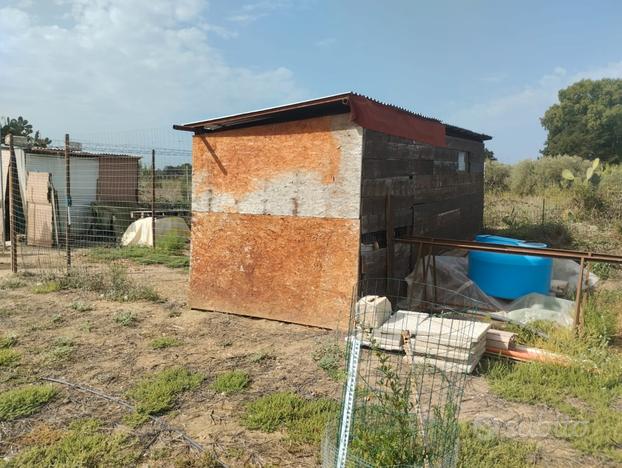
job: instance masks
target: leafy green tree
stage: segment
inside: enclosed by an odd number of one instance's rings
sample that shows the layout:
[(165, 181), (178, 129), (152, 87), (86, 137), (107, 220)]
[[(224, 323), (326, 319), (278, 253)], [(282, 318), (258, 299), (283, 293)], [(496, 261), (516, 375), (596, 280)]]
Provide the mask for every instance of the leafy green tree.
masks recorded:
[(600, 80), (581, 80), (566, 88), (559, 91), (559, 103), (550, 107), (541, 119), (542, 126), (549, 132), (542, 153), (547, 156), (562, 154), (577, 154), (588, 159), (600, 158), (604, 162), (622, 162), (622, 79), (602, 79)]
[(493, 151), (487, 148), (484, 148), (484, 153), (483, 151), (485, 161), (497, 161), (497, 159)]
[(0, 132), (3, 137), (8, 134), (12, 134), (15, 136), (25, 136), (33, 145), (41, 147), (47, 147), (51, 142), (50, 138), (41, 137), (39, 130), (34, 131), (31, 123), (20, 115), (17, 119), (8, 117), (1, 121), (0, 120), (1, 127)]

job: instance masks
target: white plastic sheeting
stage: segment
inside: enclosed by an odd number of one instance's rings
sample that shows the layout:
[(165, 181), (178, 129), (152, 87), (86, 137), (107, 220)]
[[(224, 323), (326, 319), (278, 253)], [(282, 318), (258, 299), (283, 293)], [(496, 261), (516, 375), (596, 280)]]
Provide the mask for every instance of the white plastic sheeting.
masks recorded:
[(501, 312), (502, 315), (514, 321), (521, 323), (527, 323), (539, 320), (543, 320), (555, 322), (561, 326), (568, 327), (572, 326), (575, 313), (575, 302), (551, 296), (547, 296), (537, 293), (531, 293), (513, 301), (509, 306), (507, 312)]
[[(146, 217), (133, 222), (127, 229), (122, 237), (121, 244), (124, 246), (153, 246), (152, 225), (152, 217)], [(190, 233), (189, 229), (185, 221), (180, 217), (165, 217), (156, 219), (155, 225), (156, 235), (156, 246), (157, 244), (157, 239), (172, 233), (173, 235), (188, 237)]]
[[(436, 288), (430, 287), (426, 288), (424, 284), (431, 285), (435, 282), (431, 268), (423, 279), (423, 262), (420, 262), (418, 270), (413, 272), (405, 278), (408, 288), (408, 300), (400, 306), (407, 308), (416, 307), (418, 303), (426, 300), (451, 306), (471, 308), (482, 311), (488, 311), (520, 323), (526, 323), (538, 320), (553, 321), (562, 326), (572, 326), (576, 303), (558, 297), (532, 293), (510, 302), (491, 297), (481, 290), (477, 284), (468, 277), (468, 257), (444, 256), (436, 256)], [(574, 293), (578, 281), (579, 265), (572, 260), (554, 259), (552, 283), (567, 285), (564, 292), (569, 295)], [(584, 282), (584, 288), (594, 287), (600, 279), (591, 272)]]
[[(580, 265), (573, 260), (563, 259), (553, 259), (552, 283), (556, 281), (567, 284), (564, 292), (569, 295), (574, 295), (576, 291), (579, 277)], [(584, 272), (583, 287), (585, 289), (595, 287), (599, 281), (599, 277), (593, 273), (590, 272), (588, 277), (586, 269)]]
[[(423, 276), (423, 263), (427, 261), (426, 257), (419, 264), (418, 270), (414, 271), (405, 278), (408, 288), (408, 297), (409, 303), (405, 308), (415, 308), (419, 301), (433, 301), (437, 303), (451, 305), (459, 307), (469, 307), (484, 310), (496, 311), (505, 309), (506, 303), (487, 295), (477, 284), (468, 277), (468, 261), (466, 257), (446, 256), (437, 256), (435, 260), (436, 278), (429, 268), (425, 280)], [(438, 286), (425, 288), (423, 284)]]

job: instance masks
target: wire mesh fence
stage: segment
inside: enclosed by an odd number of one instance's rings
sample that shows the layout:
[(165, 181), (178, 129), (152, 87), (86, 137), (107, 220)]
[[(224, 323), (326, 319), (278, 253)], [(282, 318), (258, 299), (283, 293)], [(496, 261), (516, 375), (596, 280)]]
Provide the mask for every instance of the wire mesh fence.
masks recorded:
[(2, 147), (2, 171), (1, 184), (4, 258), (10, 254), (18, 271), (51, 270), (64, 270), (71, 264), (87, 265), (116, 259), (131, 258), (141, 263), (157, 263), (171, 261), (176, 266), (186, 266), (191, 216), (192, 180), (191, 141), (186, 135), (162, 132), (158, 134), (102, 134), (53, 140), (45, 147), (37, 147), (21, 137), (6, 138)]
[(562, 219), (568, 211), (569, 207), (569, 200), (562, 201), (548, 197), (528, 196), (522, 197), (505, 194), (486, 194), (484, 208), (484, 226), (490, 228), (495, 228), (509, 226), (520, 223), (524, 223), (534, 225), (542, 225)]
[[(348, 377), (344, 389), (339, 420), (333, 421), (327, 427), (322, 447), (322, 462), (324, 467), (423, 466), (455, 466), (457, 459), (459, 440), (458, 416), (467, 374), (472, 371), (484, 352), (488, 324), (476, 321), (472, 312), (477, 312), (477, 302), (456, 292), (448, 302), (435, 302), (434, 286), (395, 279), (370, 279), (359, 282), (353, 297), (348, 337)], [(447, 291), (443, 291), (442, 297), (447, 297)]]

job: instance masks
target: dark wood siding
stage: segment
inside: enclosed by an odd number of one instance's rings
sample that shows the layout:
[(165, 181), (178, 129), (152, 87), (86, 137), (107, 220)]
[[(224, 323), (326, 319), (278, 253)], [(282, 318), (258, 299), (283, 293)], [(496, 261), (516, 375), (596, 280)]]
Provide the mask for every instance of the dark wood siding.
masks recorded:
[(138, 199), (139, 160), (137, 158), (118, 156), (99, 156), (99, 175), (97, 183), (97, 201), (101, 203), (112, 202), (127, 202), (136, 203)]
[[(370, 130), (365, 130), (363, 151), (361, 205), (361, 240), (367, 247), (362, 249), (361, 267), (363, 276), (376, 277), (381, 272), (397, 277), (403, 277), (408, 273), (412, 263), (408, 250), (398, 244), (394, 248), (393, 273), (387, 271), (386, 248), (387, 226), (392, 226), (396, 236), (411, 234), (462, 239), (469, 239), (481, 229), (483, 214), (483, 143), (447, 136), (447, 147), (443, 148), (422, 144)], [(458, 160), (460, 150), (464, 152), (467, 159), (466, 171), (459, 171)], [(386, 217), (388, 195), (391, 215), (391, 220)], [(370, 245), (375, 245), (377, 250), (370, 250)]]

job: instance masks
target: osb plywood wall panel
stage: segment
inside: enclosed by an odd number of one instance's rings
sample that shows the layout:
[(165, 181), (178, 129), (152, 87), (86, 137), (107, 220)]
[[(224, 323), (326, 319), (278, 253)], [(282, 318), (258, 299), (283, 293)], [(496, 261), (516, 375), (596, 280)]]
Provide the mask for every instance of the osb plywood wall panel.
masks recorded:
[(103, 156), (99, 158), (99, 173), (97, 183), (97, 202), (137, 202), (138, 192), (138, 160), (134, 158), (120, 157), (107, 157)]
[(190, 303), (193, 308), (221, 311), (330, 328), (345, 326), (351, 291), (358, 274), (360, 182), (362, 158), (362, 129), (349, 121), (349, 115), (338, 115), (233, 130), (193, 137), (193, 213)]
[(351, 293), (358, 274), (359, 220), (330, 219), (219, 213), (194, 213), (192, 231), (192, 264), (190, 286), (190, 307), (199, 309), (220, 311), (330, 328), (344, 328), (347, 324)]
[(246, 128), (193, 137), (193, 212), (220, 212), (358, 219), (359, 213), (362, 148), (362, 129), (349, 121), (349, 114), (343, 114)]

